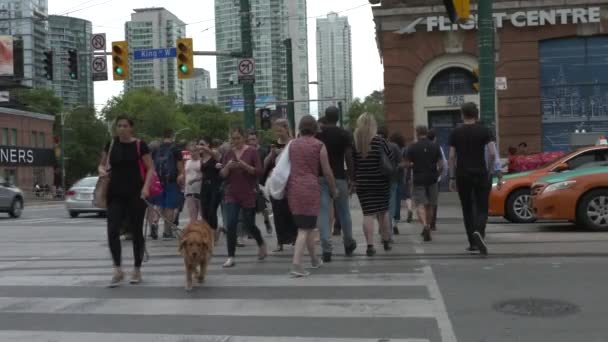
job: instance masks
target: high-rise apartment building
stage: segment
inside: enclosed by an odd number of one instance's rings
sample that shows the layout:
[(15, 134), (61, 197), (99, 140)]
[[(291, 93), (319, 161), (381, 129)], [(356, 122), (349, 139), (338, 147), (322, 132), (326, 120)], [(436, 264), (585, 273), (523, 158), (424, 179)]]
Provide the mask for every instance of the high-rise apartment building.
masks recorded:
[[(251, 26), (253, 42), (253, 56), (256, 62), (256, 75), (255, 92), (257, 98), (275, 99), (279, 101), (287, 99), (287, 68), (285, 39), (292, 38), (292, 53), (294, 84), (294, 99), (302, 101), (309, 100), (308, 87), (308, 64), (306, 6), (306, 0), (251, 0)], [(241, 27), (239, 2), (233, 1), (219, 1), (215, 0), (216, 35), (216, 48), (220, 51), (241, 51)], [(219, 56), (217, 62), (218, 104), (229, 111), (239, 107), (238, 103), (242, 104), (243, 92), (242, 86), (238, 84), (237, 69), (237, 59)], [(309, 102), (298, 102), (296, 106), (296, 120), (309, 112)]]
[(185, 91), (184, 103), (187, 104), (205, 103), (212, 102), (208, 99), (209, 91), (207, 90), (211, 89), (211, 83), (210, 72), (202, 68), (195, 68), (192, 78), (184, 81)]
[[(143, 9), (135, 9), (130, 21), (126, 23), (126, 36), (130, 51), (149, 49), (168, 48), (175, 47), (176, 39), (186, 36), (186, 24), (165, 8), (145, 8)], [(177, 78), (177, 63), (175, 58), (142, 60), (135, 61), (131, 56), (129, 63), (130, 67), (130, 77), (125, 83), (125, 90), (148, 87), (160, 90), (168, 94), (175, 93), (179, 101), (185, 101), (185, 82)]]
[[(53, 80), (51, 84), (56, 96), (62, 99), (64, 104), (65, 108), (72, 108), (79, 105), (93, 107), (94, 105), (94, 94), (92, 74), (91, 70), (92, 54), (90, 44), (90, 40), (92, 33), (92, 25), (90, 21), (72, 17), (51, 15), (49, 18), (49, 46), (54, 56), (54, 61)], [(74, 80), (70, 78), (68, 70), (67, 57), (67, 51), (71, 49), (78, 51), (78, 79)]]
[(12, 35), (23, 47), (23, 78), (21, 82), (22, 86), (41, 88), (48, 86), (49, 83), (45, 76), (43, 65), (44, 53), (48, 49), (47, 38), (47, 34), (48, 0), (0, 0), (0, 35)]
[[(316, 39), (317, 49), (317, 69), (318, 91), (318, 99), (342, 99), (344, 118), (348, 111), (352, 102), (353, 93), (352, 76), (352, 55), (351, 30), (347, 17), (341, 17), (336, 13), (329, 13), (327, 18), (321, 18), (317, 19)], [(325, 108), (331, 105), (337, 105), (339, 101), (323, 101), (319, 103), (319, 113), (322, 117)]]

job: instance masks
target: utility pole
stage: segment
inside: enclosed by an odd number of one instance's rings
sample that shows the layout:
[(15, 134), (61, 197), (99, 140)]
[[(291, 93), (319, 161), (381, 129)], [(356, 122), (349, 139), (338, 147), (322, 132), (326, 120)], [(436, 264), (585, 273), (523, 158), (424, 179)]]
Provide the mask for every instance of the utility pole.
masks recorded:
[[(252, 58), (253, 56), (251, 24), (251, 13), (249, 0), (240, 0), (241, 35), (242, 53), (244, 58)], [(244, 83), (243, 86), (244, 108), (244, 123), (246, 129), (255, 129), (255, 100), (254, 83)]]
[(61, 152), (61, 172), (62, 196), (65, 197), (66, 187), (66, 168), (65, 161), (66, 163), (65, 152), (65, 125), (66, 113), (62, 112), (61, 115), (61, 146), (60, 144)]
[(297, 130), (295, 124), (295, 103), (293, 102), (294, 98), (294, 89), (293, 70), (292, 47), (292, 39), (286, 39), (284, 43), (286, 48), (287, 84), (287, 94), (288, 106), (288, 120), (291, 128), (295, 133)]
[(495, 83), (495, 59), (494, 42), (495, 38), (493, 12), (493, 0), (480, 0), (478, 3), (478, 23), (479, 31), (478, 36), (479, 52), (480, 94), (480, 118), (483, 123), (494, 130), (496, 125)]

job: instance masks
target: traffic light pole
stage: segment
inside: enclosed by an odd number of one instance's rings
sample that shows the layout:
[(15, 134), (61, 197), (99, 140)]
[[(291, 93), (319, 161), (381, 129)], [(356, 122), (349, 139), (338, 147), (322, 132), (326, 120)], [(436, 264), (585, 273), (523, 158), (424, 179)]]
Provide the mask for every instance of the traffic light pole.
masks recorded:
[[(243, 57), (245, 58), (249, 58), (253, 57), (251, 25), (251, 17), (250, 4), (249, 0), (240, 0), (241, 33), (241, 38)], [(245, 83), (243, 86), (244, 108), (244, 123), (246, 129), (255, 129), (255, 100), (254, 83)]]
[(494, 42), (495, 38), (493, 12), (493, 0), (480, 0), (478, 3), (478, 18), (479, 34), (478, 38), (479, 46), (480, 100), (480, 118), (482, 122), (490, 128), (495, 129), (496, 123), (495, 83), (495, 59)]
[(65, 154), (65, 121), (66, 113), (62, 112), (60, 117), (61, 121), (61, 142), (60, 146), (61, 150), (61, 179), (62, 191), (62, 195), (65, 199), (66, 187), (66, 170), (65, 159), (66, 161)]
[(290, 102), (288, 102), (287, 112), (289, 124), (292, 130), (296, 132), (297, 130), (295, 126), (295, 103), (293, 102), (294, 98), (294, 88), (293, 71), (292, 48), (292, 39), (286, 39), (284, 43), (286, 48), (287, 84), (287, 97)]

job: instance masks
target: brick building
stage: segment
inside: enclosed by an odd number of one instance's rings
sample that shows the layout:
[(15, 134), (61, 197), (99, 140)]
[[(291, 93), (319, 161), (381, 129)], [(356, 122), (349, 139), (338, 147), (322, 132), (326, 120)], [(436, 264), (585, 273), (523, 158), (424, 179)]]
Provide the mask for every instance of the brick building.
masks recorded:
[[(497, 91), (496, 122), (501, 153), (506, 153), (508, 147), (527, 141), (530, 152), (564, 150), (570, 149), (570, 136), (577, 131), (608, 133), (608, 25), (608, 1), (564, 0), (494, 0), (494, 14), (496, 33), (496, 76), (506, 83), (506, 89)], [(372, 8), (376, 24), (378, 48), (384, 64), (385, 90), (385, 114), (390, 129), (403, 131), (411, 142), (415, 126), (424, 124), (436, 128), (441, 145), (446, 145), (450, 130), (459, 123), (458, 106), (464, 102), (479, 102), (479, 95), (473, 86), (476, 78), (473, 72), (478, 65), (476, 17), (476, 5), (472, 4), (472, 19), (469, 23), (452, 25), (445, 16), (445, 9), (441, 0), (377, 0), (369, 2), (381, 4)]]
[(54, 116), (45, 114), (35, 113), (7, 108), (0, 108), (0, 177), (18, 186), (24, 191), (31, 192), (36, 181), (43, 185), (47, 184), (53, 185), (54, 177), (55, 155), (53, 137), (53, 130)]

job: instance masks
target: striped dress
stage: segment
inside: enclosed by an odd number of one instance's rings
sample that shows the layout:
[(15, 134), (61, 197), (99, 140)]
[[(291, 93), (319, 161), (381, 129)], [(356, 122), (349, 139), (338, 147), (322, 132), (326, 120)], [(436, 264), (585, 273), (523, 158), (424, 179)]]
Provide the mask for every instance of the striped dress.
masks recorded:
[(360, 152), (354, 150), (356, 190), (362, 209), (364, 215), (369, 216), (379, 214), (388, 210), (390, 197), (390, 179), (383, 175), (380, 166), (381, 151), (383, 150), (388, 156), (392, 160), (392, 152), (385, 140), (378, 136), (372, 139), (370, 151), (365, 159)]

